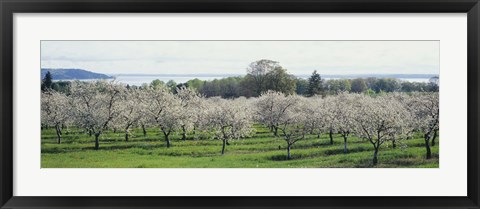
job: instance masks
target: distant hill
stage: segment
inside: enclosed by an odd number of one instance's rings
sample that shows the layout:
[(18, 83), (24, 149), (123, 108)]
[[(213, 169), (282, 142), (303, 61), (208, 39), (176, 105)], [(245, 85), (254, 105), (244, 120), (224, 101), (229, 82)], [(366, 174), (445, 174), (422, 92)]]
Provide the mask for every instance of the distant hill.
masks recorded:
[(41, 69), (41, 78), (43, 79), (47, 73), (48, 72), (50, 72), (53, 80), (70, 80), (95, 79), (105, 79), (114, 78), (112, 77), (104, 74), (96, 73), (89, 71), (81, 69), (56, 69), (45, 68)]

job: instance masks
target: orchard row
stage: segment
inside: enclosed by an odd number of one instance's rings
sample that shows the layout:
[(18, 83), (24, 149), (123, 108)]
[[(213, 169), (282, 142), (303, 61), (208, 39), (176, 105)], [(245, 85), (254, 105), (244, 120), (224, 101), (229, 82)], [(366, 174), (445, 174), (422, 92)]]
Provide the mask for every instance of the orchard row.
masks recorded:
[(333, 143), (333, 134), (338, 133), (344, 138), (344, 152), (348, 153), (348, 140), (351, 135), (363, 138), (370, 142), (373, 148), (373, 165), (378, 163), (377, 155), (382, 144), (390, 142), (394, 145), (403, 145), (402, 141), (408, 139), (415, 133), (422, 133), (425, 139), (426, 159), (431, 158), (430, 141), (434, 140), (439, 128), (439, 93), (391, 93), (371, 95), (344, 92), (337, 95), (323, 97), (319, 96), (307, 97), (296, 95), (287, 95), (281, 92), (269, 91), (263, 92), (259, 97), (227, 99), (216, 97), (205, 97), (193, 89), (183, 87), (176, 89), (175, 93), (164, 87), (160, 86), (141, 88), (128, 88), (114, 82), (99, 81), (95, 82), (80, 82), (76, 81), (71, 83), (71, 90), (68, 95), (60, 92), (49, 90), (42, 92), (41, 99), (42, 127), (55, 127), (59, 144), (62, 139), (62, 128), (71, 126), (81, 128), (95, 139), (95, 149), (99, 148), (100, 135), (107, 130), (121, 130), (125, 132), (125, 142), (129, 139), (131, 128), (140, 127), (145, 131), (146, 127), (153, 127), (163, 134), (167, 147), (172, 146), (169, 137), (172, 133), (179, 133), (185, 141), (188, 133), (215, 139), (222, 140), (221, 153), (224, 155), (227, 141), (251, 137), (256, 133), (252, 124), (259, 123), (268, 127), (276, 137), (280, 137), (286, 141), (287, 159), (291, 158), (290, 150), (297, 141), (305, 139), (308, 134), (329, 134), (331, 143)]

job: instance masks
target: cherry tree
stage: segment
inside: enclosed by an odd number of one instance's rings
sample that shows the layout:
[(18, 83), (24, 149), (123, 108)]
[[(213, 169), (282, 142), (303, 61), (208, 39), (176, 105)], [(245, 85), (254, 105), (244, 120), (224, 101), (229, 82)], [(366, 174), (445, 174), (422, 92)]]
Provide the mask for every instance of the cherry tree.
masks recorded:
[(95, 149), (99, 150), (99, 137), (109, 126), (111, 121), (118, 117), (121, 112), (119, 106), (121, 93), (125, 88), (122, 86), (115, 83), (114, 81), (110, 82), (103, 81), (89, 82), (74, 81), (71, 86), (71, 94), (72, 98), (71, 103), (75, 120), (78, 126), (86, 129), (95, 136)]
[(187, 135), (187, 131), (191, 129), (195, 129), (195, 126), (201, 116), (202, 110), (204, 108), (203, 101), (203, 97), (197, 92), (193, 89), (184, 87), (177, 88), (176, 91), (177, 92), (176, 96), (180, 99), (181, 111), (180, 117), (177, 119), (180, 120), (180, 126), (182, 133), (182, 140), (186, 140)]
[(395, 100), (385, 96), (379, 96), (375, 97), (361, 95), (358, 99), (358, 105), (355, 116), (357, 124), (356, 129), (357, 134), (369, 140), (369, 142), (374, 146), (373, 165), (377, 165), (378, 161), (377, 156), (381, 145), (388, 141), (393, 140), (392, 136), (404, 134), (408, 132), (408, 123), (409, 113), (401, 103)]
[(325, 119), (325, 123), (324, 128), (325, 126), (326, 131), (328, 131), (330, 140), (330, 144), (334, 144), (333, 137), (335, 127), (336, 124), (335, 121), (336, 114), (335, 116), (336, 104), (336, 100), (334, 96), (327, 96), (323, 101), (322, 109), (323, 111), (323, 115)]
[(65, 124), (70, 122), (71, 117), (70, 112), (70, 106), (68, 100), (69, 99), (65, 94), (51, 90), (48, 90), (41, 93), (41, 117), (42, 123), (46, 125), (55, 127), (56, 132), (57, 136), (57, 143), (60, 145), (62, 137), (62, 128)]
[(405, 128), (406, 132), (401, 135), (392, 135), (392, 148), (396, 148), (397, 144), (397, 138), (399, 137), (403, 137), (403, 139), (407, 139), (411, 137), (414, 132), (417, 131), (416, 128), (414, 117), (414, 113), (417, 111), (415, 106), (411, 104), (414, 100), (415, 96), (412, 96), (405, 93), (399, 92), (393, 92), (395, 93), (390, 93), (386, 95), (388, 97), (393, 100), (396, 100), (402, 104), (404, 108), (408, 111), (408, 115), (409, 117), (404, 118), (405, 123), (403, 128)]
[(315, 96), (309, 98), (305, 100), (306, 103), (304, 111), (306, 111), (306, 119), (307, 121), (305, 125), (309, 128), (310, 132), (310, 134), (314, 134), (316, 131), (317, 137), (318, 138), (320, 138), (320, 136), (327, 124), (327, 122), (325, 112), (325, 103), (321, 96)]
[(142, 91), (142, 93), (140, 96), (140, 103), (142, 110), (143, 114), (148, 117), (152, 125), (158, 127), (163, 134), (165, 138), (167, 148), (171, 147), (171, 143), (169, 137), (172, 132), (177, 129), (181, 126), (179, 118), (181, 115), (181, 101), (179, 98), (172, 94), (170, 90), (164, 87), (160, 87), (158, 88), (148, 88)]
[(333, 125), (334, 129), (341, 134), (344, 140), (344, 153), (348, 153), (347, 145), (347, 141), (350, 134), (354, 132), (356, 123), (355, 118), (356, 110), (358, 107), (358, 101), (360, 100), (361, 96), (357, 94), (351, 94), (344, 92), (334, 97), (334, 104), (330, 108), (332, 112), (333, 117), (331, 118)]
[(205, 128), (213, 132), (215, 138), (222, 140), (222, 147), (221, 154), (223, 155), (225, 152), (225, 148), (229, 140), (239, 139), (248, 136), (253, 133), (253, 118), (251, 109), (246, 103), (244, 99), (229, 100), (218, 98), (211, 98), (207, 100), (209, 109), (208, 107), (205, 123), (203, 124)]
[[(278, 118), (277, 123), (277, 128), (281, 131), (281, 135), (287, 144), (287, 159), (291, 159), (291, 148), (296, 142), (304, 139), (310, 128), (306, 124), (308, 123), (307, 114), (305, 110), (308, 103), (304, 101), (307, 99), (296, 95), (292, 95), (286, 97), (283, 101), (284, 102), (282, 106), (285, 107), (282, 112), (281, 117)], [(285, 105), (286, 102), (290, 105)]]
[[(144, 115), (142, 116), (144, 117), (141, 117), (138, 121), (138, 123), (141, 129), (142, 129), (143, 135), (145, 138), (147, 135), (147, 126), (148, 128), (151, 124), (150, 125), (151, 120), (149, 120), (149, 118)], [(143, 114), (143, 110), (139, 112)]]
[(414, 120), (414, 127), (416, 127), (416, 130), (420, 131), (424, 134), (424, 138), (426, 151), (426, 159), (430, 159), (431, 157), (430, 139), (434, 136), (439, 128), (439, 97), (438, 93), (430, 93), (426, 94), (417, 94), (411, 97), (413, 98), (410, 104), (413, 108)]
[(295, 99), (298, 97), (287, 96), (281, 92), (271, 91), (267, 91), (262, 94), (258, 99), (256, 103), (258, 118), (260, 122), (266, 125), (273, 131), (275, 136), (278, 136), (278, 128), (280, 120), (285, 116), (286, 110), (296, 103)]
[(113, 122), (114, 126), (125, 131), (125, 141), (129, 142), (130, 128), (137, 124), (144, 116), (141, 111), (141, 105), (139, 105), (140, 98), (139, 89), (128, 89), (124, 90), (120, 96), (119, 107), (119, 117), (116, 117)]

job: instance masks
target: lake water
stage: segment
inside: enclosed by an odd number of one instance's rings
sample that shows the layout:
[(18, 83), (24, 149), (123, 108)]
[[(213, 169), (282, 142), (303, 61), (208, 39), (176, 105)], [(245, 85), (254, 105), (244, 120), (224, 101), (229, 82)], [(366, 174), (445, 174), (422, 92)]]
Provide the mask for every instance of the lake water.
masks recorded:
[[(116, 75), (116, 81), (126, 84), (139, 86), (143, 84), (143, 83), (147, 83), (147, 84), (156, 79), (158, 79), (166, 83), (170, 80), (174, 80), (177, 83), (184, 83), (192, 79), (197, 78), (201, 80), (209, 80), (220, 79), (229, 76), (220, 76), (222, 75), (216, 76), (174, 76), (152, 75)], [(429, 82), (429, 78), (398, 78), (398, 79), (411, 82)], [(334, 79), (340, 79), (338, 78), (324, 78), (325, 80)], [(90, 81), (95, 80), (93, 79), (91, 80), (82, 80), (85, 81)]]

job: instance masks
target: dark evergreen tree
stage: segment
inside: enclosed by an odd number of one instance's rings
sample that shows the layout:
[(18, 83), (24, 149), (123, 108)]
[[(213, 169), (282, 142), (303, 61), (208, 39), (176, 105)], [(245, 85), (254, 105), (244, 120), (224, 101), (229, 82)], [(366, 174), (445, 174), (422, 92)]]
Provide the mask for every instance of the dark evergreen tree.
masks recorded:
[(312, 74), (312, 75), (308, 80), (308, 84), (307, 95), (310, 96), (318, 95), (323, 93), (323, 85), (321, 77), (317, 72), (316, 69)]
[(42, 90), (44, 91), (48, 89), (51, 89), (52, 87), (52, 77), (50, 72), (48, 71), (45, 76), (42, 82)]

